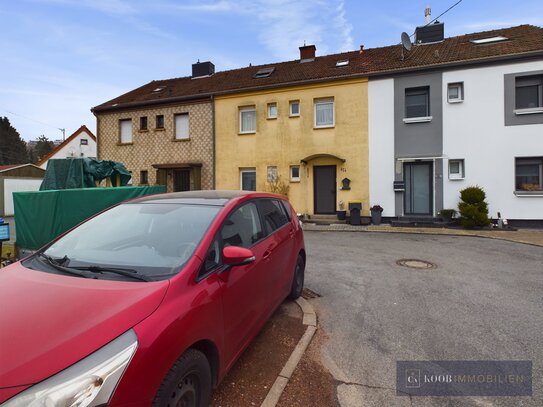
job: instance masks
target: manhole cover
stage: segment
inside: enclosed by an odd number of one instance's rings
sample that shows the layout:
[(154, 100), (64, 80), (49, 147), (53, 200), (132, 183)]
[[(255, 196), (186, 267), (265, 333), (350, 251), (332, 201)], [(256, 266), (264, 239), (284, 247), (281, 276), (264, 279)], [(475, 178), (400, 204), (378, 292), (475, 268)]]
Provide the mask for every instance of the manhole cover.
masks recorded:
[(418, 269), (432, 269), (438, 267), (433, 263), (428, 261), (417, 259), (401, 259), (396, 262), (398, 265), (411, 268)]
[(317, 298), (321, 297), (321, 295), (307, 288), (304, 288), (301, 295), (302, 295), (303, 298), (308, 299)]

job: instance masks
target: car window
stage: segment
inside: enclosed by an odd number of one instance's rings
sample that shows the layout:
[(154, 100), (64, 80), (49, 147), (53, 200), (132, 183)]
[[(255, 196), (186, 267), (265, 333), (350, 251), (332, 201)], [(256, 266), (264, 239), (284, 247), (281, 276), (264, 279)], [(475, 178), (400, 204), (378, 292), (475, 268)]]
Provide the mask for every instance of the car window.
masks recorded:
[(291, 219), (291, 215), (290, 206), (288, 202), (283, 200), (281, 200), (280, 203), (281, 203), (286, 215), (286, 216), (289, 222)]
[(221, 232), (221, 237), (225, 246), (239, 246), (249, 248), (255, 243), (263, 237), (262, 227), (260, 221), (257, 208), (255, 202), (250, 202), (239, 207), (228, 217), (223, 226)]
[(283, 207), (279, 201), (274, 199), (262, 199), (260, 202), (260, 207), (264, 224), (266, 234), (270, 234), (281, 227), (289, 222)]
[(200, 277), (204, 275), (218, 267), (221, 263), (221, 247), (220, 240), (217, 236), (213, 242), (210, 246), (207, 252), (205, 257), (203, 269), (200, 273)]

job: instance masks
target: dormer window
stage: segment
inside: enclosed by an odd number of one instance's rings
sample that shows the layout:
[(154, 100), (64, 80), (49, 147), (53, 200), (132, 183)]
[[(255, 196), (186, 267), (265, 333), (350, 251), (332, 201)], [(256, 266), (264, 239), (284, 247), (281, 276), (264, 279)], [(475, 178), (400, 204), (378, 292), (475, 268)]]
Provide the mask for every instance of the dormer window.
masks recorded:
[(349, 64), (349, 60), (340, 60), (336, 62), (336, 67), (341, 67), (348, 66)]
[(470, 40), (470, 42), (476, 45), (480, 45), (493, 43), (500, 42), (508, 40), (508, 38), (503, 36), (493, 36), (495, 37), (491, 37), (479, 39)]
[(255, 75), (254, 74), (253, 78), (264, 78), (268, 77), (273, 73), (275, 69), (274, 67), (269, 67), (271, 68), (265, 68), (259, 69)]

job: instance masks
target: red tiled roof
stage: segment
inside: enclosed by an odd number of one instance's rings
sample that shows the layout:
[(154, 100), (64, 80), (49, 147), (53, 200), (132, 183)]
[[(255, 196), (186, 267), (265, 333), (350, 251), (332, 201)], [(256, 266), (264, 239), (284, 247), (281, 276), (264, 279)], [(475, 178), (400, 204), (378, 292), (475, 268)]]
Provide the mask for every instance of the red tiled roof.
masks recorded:
[(96, 136), (84, 125), (83, 125), (60, 144), (54, 148), (48, 153), (45, 156), (41, 157), (37, 164), (39, 166), (40, 166), (53, 156), (60, 150), (81, 133), (84, 131), (88, 133), (92, 140), (96, 142)]
[[(331, 55), (316, 57), (314, 61), (302, 63), (298, 60), (263, 65), (218, 72), (211, 76), (193, 79), (189, 77), (153, 81), (136, 89), (93, 108), (94, 112), (133, 106), (174, 102), (185, 99), (202, 99), (215, 95), (284, 86), (290, 86), (303, 83), (390, 74), (400, 71), (407, 71), (481, 62), (534, 55), (543, 57), (543, 28), (530, 25), (522, 25), (514, 27), (452, 37), (437, 43), (415, 45), (410, 52), (405, 51), (403, 61), (401, 45), (388, 46), (364, 50), (362, 54), (358, 51), (354, 51)], [(470, 40), (493, 37), (504, 36), (509, 40), (483, 45), (474, 45)], [(258, 70), (266, 67), (275, 67), (274, 72), (269, 77), (256, 79), (253, 77)], [(348, 66), (336, 67), (336, 62), (342, 60), (349, 60)], [(159, 87), (165, 87), (159, 92), (152, 91)]]
[(0, 171), (2, 171), (21, 165), (19, 164), (15, 165), (4, 165), (0, 166)]

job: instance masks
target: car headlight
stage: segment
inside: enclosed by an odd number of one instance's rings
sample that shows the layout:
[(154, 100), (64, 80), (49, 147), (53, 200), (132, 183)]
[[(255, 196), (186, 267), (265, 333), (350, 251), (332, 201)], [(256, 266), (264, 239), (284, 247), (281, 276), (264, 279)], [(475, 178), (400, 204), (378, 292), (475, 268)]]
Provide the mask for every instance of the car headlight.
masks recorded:
[(82, 360), (60, 372), (20, 393), (4, 403), (1, 407), (91, 407), (103, 405), (108, 403), (124, 371), (129, 363), (137, 348), (137, 337), (133, 330), (130, 330)]

